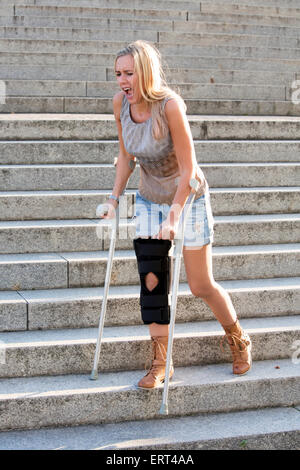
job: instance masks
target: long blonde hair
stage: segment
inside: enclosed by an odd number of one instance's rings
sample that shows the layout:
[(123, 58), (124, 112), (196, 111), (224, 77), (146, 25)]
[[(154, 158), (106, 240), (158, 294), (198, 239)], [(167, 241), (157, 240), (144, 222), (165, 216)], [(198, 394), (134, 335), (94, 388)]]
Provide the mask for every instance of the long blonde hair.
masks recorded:
[(115, 69), (118, 57), (130, 55), (134, 58), (134, 69), (137, 73), (140, 92), (144, 100), (150, 103), (152, 119), (152, 134), (155, 139), (158, 140), (166, 136), (168, 132), (168, 125), (164, 114), (163, 103), (164, 98), (168, 97), (175, 98), (181, 105), (186, 112), (186, 106), (180, 95), (170, 88), (167, 83), (161, 64), (161, 54), (155, 46), (146, 41), (141, 40), (137, 40), (118, 52), (115, 59)]

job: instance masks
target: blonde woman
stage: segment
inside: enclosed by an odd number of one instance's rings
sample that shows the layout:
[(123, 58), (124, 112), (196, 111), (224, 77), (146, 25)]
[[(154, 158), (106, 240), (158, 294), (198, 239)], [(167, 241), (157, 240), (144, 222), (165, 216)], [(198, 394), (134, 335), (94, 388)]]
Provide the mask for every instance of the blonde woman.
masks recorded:
[[(136, 198), (136, 236), (134, 244), (141, 281), (140, 303), (143, 323), (149, 325), (153, 354), (151, 366), (146, 375), (138, 382), (138, 387), (148, 389), (156, 387), (164, 381), (169, 327), (168, 289), (170, 284), (169, 273), (169, 251), (172, 241), (177, 234), (180, 217), (190, 192), (189, 183), (192, 177), (196, 177), (200, 183), (187, 224), (184, 240), (183, 256), (188, 283), (193, 295), (204, 300), (224, 329), (233, 357), (233, 374), (245, 374), (251, 368), (251, 342), (249, 336), (241, 328), (229, 295), (214, 279), (212, 269), (213, 220), (211, 212), (208, 185), (202, 172), (197, 163), (191, 132), (186, 113), (186, 106), (181, 97), (168, 87), (161, 67), (160, 52), (148, 42), (139, 40), (131, 44), (116, 55), (115, 66), (116, 79), (121, 89), (113, 98), (114, 114), (118, 129), (119, 149), (114, 187), (108, 202), (110, 208), (106, 217), (111, 218), (132, 171), (131, 160), (137, 159), (140, 165), (140, 183)], [(170, 379), (175, 371), (172, 363)]]

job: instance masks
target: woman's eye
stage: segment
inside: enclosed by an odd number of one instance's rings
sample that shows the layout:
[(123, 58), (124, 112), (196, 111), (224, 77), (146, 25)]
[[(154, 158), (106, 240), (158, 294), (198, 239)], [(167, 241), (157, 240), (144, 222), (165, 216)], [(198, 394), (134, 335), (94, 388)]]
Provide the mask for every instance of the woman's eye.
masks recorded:
[[(121, 75), (121, 73), (115, 73), (116, 77), (120, 77)], [(132, 76), (133, 74), (133, 72), (127, 72), (127, 75)]]

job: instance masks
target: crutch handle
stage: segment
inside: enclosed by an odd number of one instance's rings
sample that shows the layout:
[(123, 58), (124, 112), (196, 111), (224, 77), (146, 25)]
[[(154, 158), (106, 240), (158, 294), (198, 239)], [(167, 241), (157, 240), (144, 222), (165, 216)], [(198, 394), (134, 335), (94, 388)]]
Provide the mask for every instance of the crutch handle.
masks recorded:
[[(96, 215), (97, 217), (101, 217), (108, 214), (109, 210), (109, 208), (110, 204), (106, 203), (105, 203), (97, 206), (96, 211)], [(115, 207), (115, 211), (116, 213), (118, 209), (118, 205), (116, 209)]]
[(105, 215), (107, 215), (109, 208), (107, 203), (105, 203), (97, 206), (96, 211), (96, 215), (97, 217), (101, 217)]
[(198, 180), (195, 178), (191, 178), (190, 182), (189, 182), (191, 189), (191, 191), (196, 193), (198, 190), (200, 184)]

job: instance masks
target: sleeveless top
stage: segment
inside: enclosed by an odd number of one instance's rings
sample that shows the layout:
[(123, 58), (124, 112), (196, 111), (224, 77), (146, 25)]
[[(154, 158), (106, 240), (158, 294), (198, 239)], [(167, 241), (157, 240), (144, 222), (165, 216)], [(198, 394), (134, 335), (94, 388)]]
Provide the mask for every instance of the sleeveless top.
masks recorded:
[[(130, 105), (125, 95), (123, 97), (120, 118), (122, 126), (122, 135), (126, 151), (131, 155), (137, 158), (140, 168), (140, 176), (139, 191), (142, 197), (150, 201), (160, 204), (164, 203), (171, 205), (177, 189), (177, 179), (180, 175), (177, 159), (174, 150), (171, 135), (169, 130), (167, 136), (159, 140), (154, 139), (152, 135), (152, 117), (141, 123), (136, 123), (132, 120), (130, 112)], [(202, 182), (196, 194), (195, 199), (203, 195), (208, 187), (207, 182), (198, 164), (196, 170), (196, 177), (201, 178)], [(164, 99), (163, 108), (168, 100), (173, 98), (169, 97)]]

